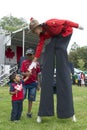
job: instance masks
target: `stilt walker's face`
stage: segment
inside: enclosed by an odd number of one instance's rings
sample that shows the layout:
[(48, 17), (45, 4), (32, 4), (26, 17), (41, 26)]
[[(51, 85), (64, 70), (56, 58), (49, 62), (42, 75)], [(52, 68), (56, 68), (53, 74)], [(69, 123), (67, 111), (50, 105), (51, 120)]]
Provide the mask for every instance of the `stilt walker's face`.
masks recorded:
[(40, 35), (40, 34), (42, 31), (43, 30), (41, 26), (39, 26), (35, 28), (33, 32), (38, 35)]

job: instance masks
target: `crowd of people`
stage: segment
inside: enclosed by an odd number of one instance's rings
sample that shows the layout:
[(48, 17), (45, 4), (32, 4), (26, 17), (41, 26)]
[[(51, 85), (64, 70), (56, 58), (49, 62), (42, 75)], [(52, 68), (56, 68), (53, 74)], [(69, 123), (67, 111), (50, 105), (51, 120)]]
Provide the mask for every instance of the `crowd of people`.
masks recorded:
[(87, 78), (83, 72), (80, 72), (73, 75), (73, 84), (80, 86), (87, 86)]
[[(31, 109), (32, 107), (32, 102), (35, 101), (37, 84), (37, 76), (40, 71), (40, 67), (38, 62), (37, 61), (40, 56), (42, 52), (42, 50), (45, 44), (45, 39), (50, 39), (48, 44), (46, 45), (44, 54), (43, 63), (43, 68), (41, 72), (42, 74), (41, 90), (40, 101), (37, 117), (37, 121), (39, 124), (42, 120), (42, 116), (54, 116), (54, 109), (53, 90), (53, 77), (54, 73), (55, 61), (56, 59), (56, 85), (57, 105), (57, 114), (58, 118), (65, 119), (63, 118), (68, 118), (72, 117), (73, 121), (76, 122), (76, 118), (75, 115), (73, 102), (72, 87), (70, 72), (68, 60), (67, 49), (70, 40), (73, 32), (73, 28), (77, 28), (83, 31), (83, 27), (82, 27), (77, 23), (67, 20), (51, 19), (41, 24), (36, 20), (32, 18), (31, 17), (29, 27), (31, 31), (39, 36), (40, 40), (37, 46), (36, 51), (35, 53), (29, 50), (25, 53), (28, 57), (28, 59), (27, 59), (22, 62), (21, 71), (23, 79), (23, 83), (21, 82), (20, 81), (17, 75), (13, 77), (13, 82), (11, 85), (10, 92), (12, 95), (12, 110), (11, 119), (12, 121), (19, 120), (21, 115), (22, 107), (22, 102), (24, 98), (25, 99), (27, 91), (28, 89), (28, 110), (27, 115), (28, 117), (32, 117)], [(19, 95), (22, 95), (23, 95), (22, 86), (24, 86), (24, 96), (25, 97)], [(21, 109), (20, 114), (18, 113), (19, 109), (21, 106)], [(22, 100), (21, 103), (18, 102), (20, 101), (18, 100)], [(17, 110), (15, 112), (15, 108), (16, 106)], [(21, 105), (20, 107), (19, 107), (19, 105), (20, 103)]]

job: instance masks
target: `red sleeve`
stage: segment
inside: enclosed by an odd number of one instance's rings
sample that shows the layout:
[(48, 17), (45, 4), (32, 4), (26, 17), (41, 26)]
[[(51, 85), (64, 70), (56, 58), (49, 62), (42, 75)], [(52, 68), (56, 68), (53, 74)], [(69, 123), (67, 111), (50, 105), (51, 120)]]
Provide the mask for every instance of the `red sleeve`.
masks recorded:
[(45, 40), (45, 37), (43, 36), (39, 38), (41, 39), (40, 40), (36, 49), (35, 57), (38, 58), (40, 57), (44, 44)]
[(65, 20), (65, 24), (72, 27), (78, 28), (79, 24), (68, 20)]
[(68, 20), (63, 20), (55, 19), (51, 19), (46, 22), (47, 23), (49, 24), (47, 25), (53, 26), (55, 24), (57, 28), (59, 25), (65, 24), (72, 27), (78, 28), (79, 24)]

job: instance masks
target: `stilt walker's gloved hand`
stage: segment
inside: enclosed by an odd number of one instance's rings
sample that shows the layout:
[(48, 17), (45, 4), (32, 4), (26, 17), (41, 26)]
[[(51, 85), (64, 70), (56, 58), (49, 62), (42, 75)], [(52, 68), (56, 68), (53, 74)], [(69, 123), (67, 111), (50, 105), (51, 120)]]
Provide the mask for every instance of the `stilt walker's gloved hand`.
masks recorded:
[(34, 68), (36, 68), (36, 62), (32, 62), (28, 69), (28, 71), (32, 72), (30, 71)]
[(79, 24), (78, 29), (83, 30), (85, 29), (80, 25)]

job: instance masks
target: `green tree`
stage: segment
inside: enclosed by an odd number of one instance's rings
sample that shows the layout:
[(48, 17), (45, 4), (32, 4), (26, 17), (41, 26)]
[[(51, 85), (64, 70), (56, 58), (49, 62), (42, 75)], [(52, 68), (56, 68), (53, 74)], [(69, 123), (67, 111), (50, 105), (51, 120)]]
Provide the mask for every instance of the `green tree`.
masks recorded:
[(77, 65), (78, 59), (78, 55), (77, 51), (71, 51), (68, 56), (69, 57), (69, 61), (73, 63), (76, 68), (78, 68), (78, 63)]
[(17, 30), (23, 27), (23, 26), (27, 26), (28, 25), (26, 21), (24, 20), (26, 19), (20, 18), (20, 19), (16, 17), (13, 17), (11, 14), (8, 18), (8, 16), (3, 16), (5, 17), (1, 18), (0, 23), (0, 27), (3, 27), (1, 28), (10, 32)]
[(84, 71), (86, 69), (84, 67), (85, 63), (83, 59), (78, 59), (78, 65), (79, 69)]
[(83, 46), (85, 47), (82, 47), (78, 49), (77, 50), (78, 56), (81, 60), (82, 58), (85, 64), (84, 65), (84, 66), (87, 71), (87, 46)]
[(87, 46), (83, 47), (80, 47), (75, 50), (71, 51), (70, 50), (69, 57), (69, 61), (73, 63), (76, 68), (81, 68), (87, 70)]

